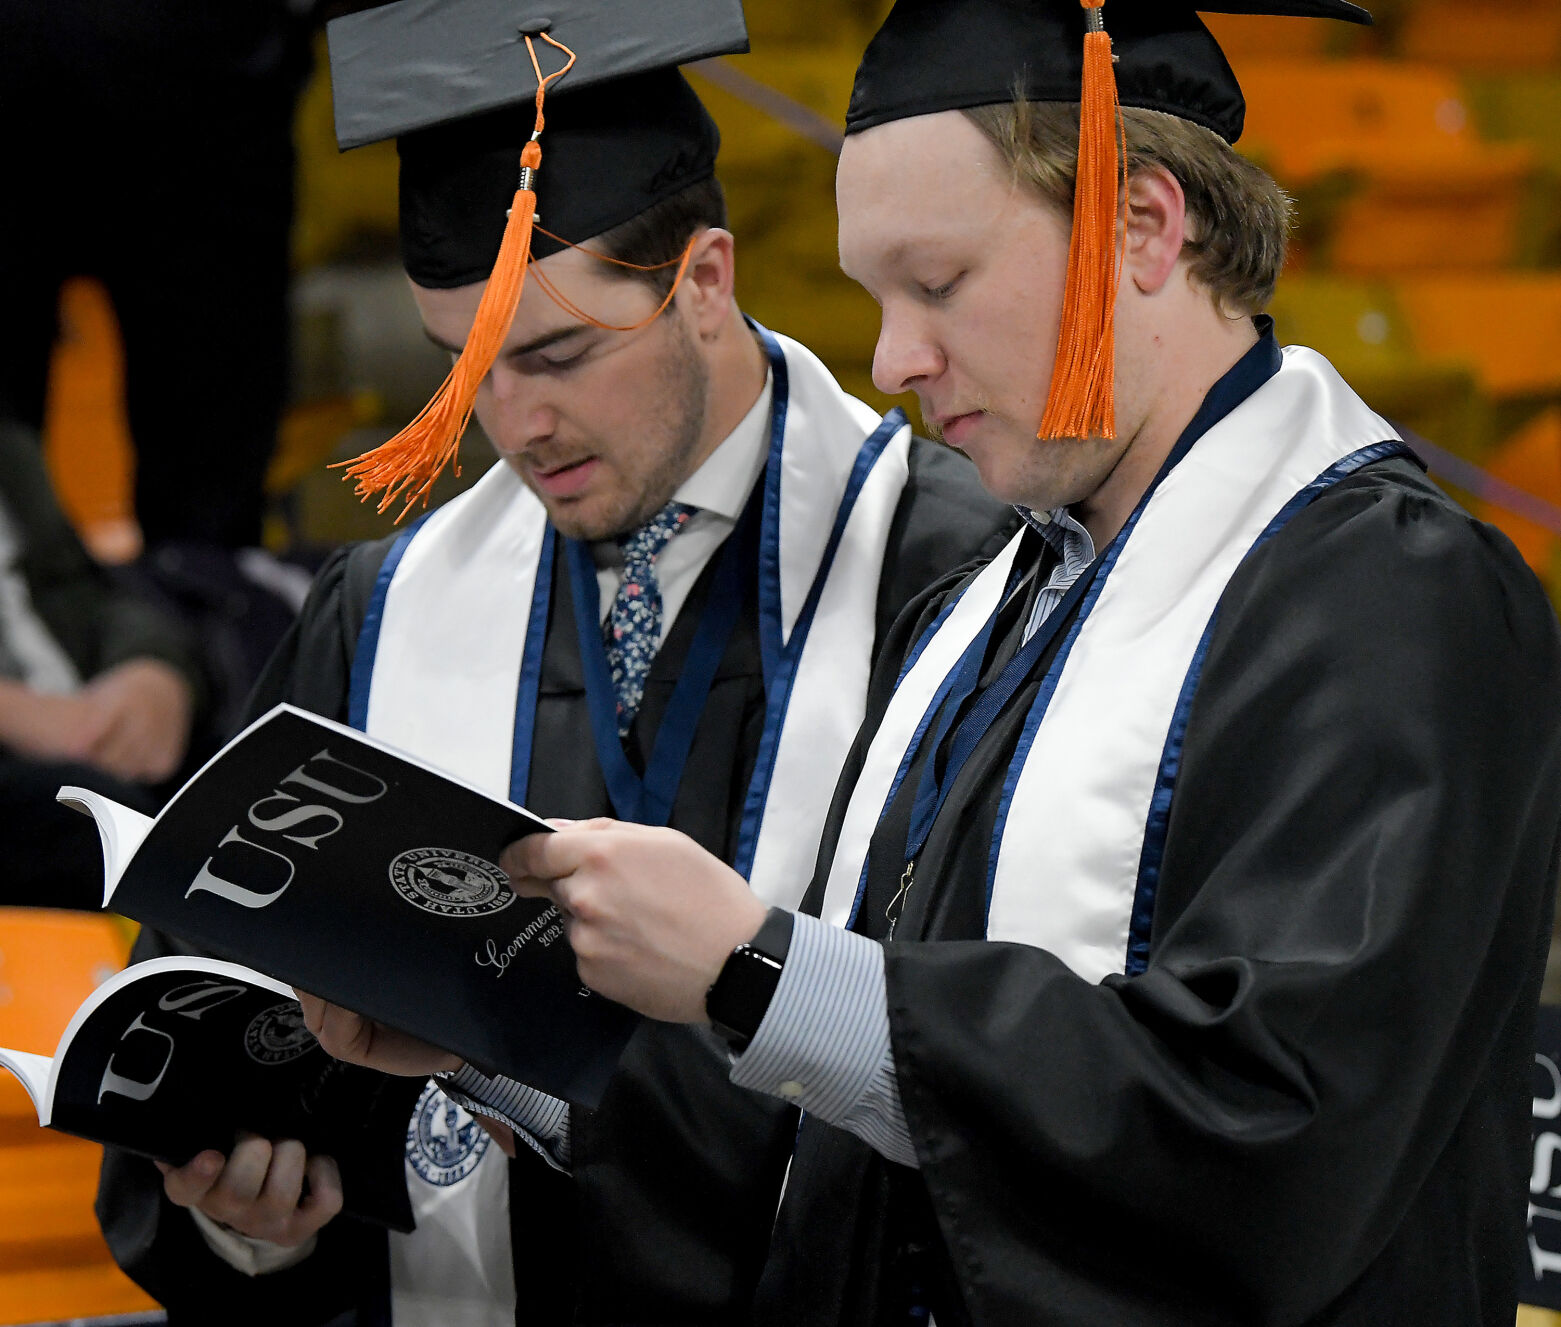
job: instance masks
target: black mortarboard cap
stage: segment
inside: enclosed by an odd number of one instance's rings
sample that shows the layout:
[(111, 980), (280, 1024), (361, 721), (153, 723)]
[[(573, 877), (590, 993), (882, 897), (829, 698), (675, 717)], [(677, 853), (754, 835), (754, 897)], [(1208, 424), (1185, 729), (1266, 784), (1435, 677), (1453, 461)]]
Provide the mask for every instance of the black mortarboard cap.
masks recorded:
[[(1009, 102), (1018, 94), (1031, 101), (1074, 102), (1080, 100), (1086, 15), (1078, 0), (898, 0), (867, 51), (858, 71), (847, 116), (847, 133), (859, 132), (885, 122), (942, 111)], [(1106, 0), (1101, 13), (1112, 47), (1120, 104), (1168, 113), (1201, 125), (1234, 144), (1242, 130), (1246, 106), (1237, 80), (1213, 36), (1198, 17), (1198, 12), (1330, 18), (1368, 25), (1371, 14), (1346, 0)]]
[[(448, 288), (483, 280), (499, 251), (522, 148), (532, 135), (537, 78), (522, 34), (543, 31), (576, 54), (575, 66), (550, 90), (546, 103), (545, 162), (536, 179), (538, 224), (573, 243), (598, 235), (714, 173), (719, 137), (716, 125), (676, 67), (681, 62), (748, 49), (741, 0), (434, 0), (398, 0), (333, 20), (328, 27), (338, 142), (343, 149), (396, 136), (400, 155), (400, 213), (403, 260), (412, 279), (427, 287)], [(533, 42), (545, 76), (565, 62), (555, 47)], [(530, 246), (535, 257), (544, 258), (562, 247), (538, 230)]]
[[(576, 243), (601, 234), (714, 173), (720, 138), (717, 127), (688, 83), (676, 69), (663, 69), (553, 96), (546, 101), (545, 160), (536, 183), (538, 224), (568, 241)], [(429, 288), (452, 288), (485, 279), (498, 253), (515, 184), (517, 159), (533, 128), (534, 110), (530, 103), (404, 135), (400, 139), (400, 229), (403, 263), (414, 282)], [(563, 247), (537, 230), (530, 249), (539, 260)]]
[[(749, 49), (741, 0), (396, 0), (333, 19), (327, 26), (338, 145), (344, 150), (533, 100), (537, 82), (523, 37), (544, 32), (576, 54), (578, 62), (556, 89), (572, 93), (609, 80)], [(557, 50), (537, 44), (545, 75), (563, 64)]]

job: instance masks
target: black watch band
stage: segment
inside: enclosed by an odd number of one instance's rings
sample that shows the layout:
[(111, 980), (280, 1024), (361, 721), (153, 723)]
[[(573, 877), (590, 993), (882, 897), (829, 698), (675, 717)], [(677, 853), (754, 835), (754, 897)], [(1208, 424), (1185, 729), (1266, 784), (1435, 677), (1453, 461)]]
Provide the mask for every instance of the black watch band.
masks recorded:
[(706, 1013), (714, 1030), (726, 1040), (733, 1051), (740, 1054), (745, 1050), (765, 1016), (779, 980), (789, 946), (794, 923), (794, 914), (784, 909), (771, 908), (759, 930), (750, 942), (737, 946), (728, 957), (717, 978), (706, 993)]

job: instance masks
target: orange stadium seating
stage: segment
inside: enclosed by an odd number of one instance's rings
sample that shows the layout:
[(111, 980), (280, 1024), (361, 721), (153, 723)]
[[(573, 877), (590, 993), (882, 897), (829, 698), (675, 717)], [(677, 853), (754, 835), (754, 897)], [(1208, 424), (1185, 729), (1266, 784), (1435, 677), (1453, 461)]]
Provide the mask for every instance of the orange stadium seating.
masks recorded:
[(1561, 7), (1552, 0), (1423, 0), (1407, 9), (1397, 43), (1398, 52), (1406, 59), (1426, 61), (1461, 69), (1507, 71), (1553, 67), (1561, 58)]
[(1316, 208), (1331, 193), (1343, 194), (1328, 220), (1320, 254), (1336, 271), (1360, 273), (1390, 273), (1434, 269), (1499, 267), (1512, 261), (1517, 245), (1520, 203), (1534, 169), (1534, 153), (1526, 143), (1486, 143), (1477, 137), (1456, 78), (1442, 70), (1373, 59), (1322, 61), (1280, 59), (1245, 61), (1240, 74), (1250, 103), (1244, 148)]
[[(92, 1211), (101, 1148), (93, 1144), (39, 1128), (32, 1103), (15, 1079), (0, 1070), (0, 1325), (144, 1311), (157, 1307), (113, 1265)], [(29, 909), (0, 909), (0, 1046), (51, 1055), (73, 1011), (104, 977), (124, 966), (129, 935), (117, 918)]]

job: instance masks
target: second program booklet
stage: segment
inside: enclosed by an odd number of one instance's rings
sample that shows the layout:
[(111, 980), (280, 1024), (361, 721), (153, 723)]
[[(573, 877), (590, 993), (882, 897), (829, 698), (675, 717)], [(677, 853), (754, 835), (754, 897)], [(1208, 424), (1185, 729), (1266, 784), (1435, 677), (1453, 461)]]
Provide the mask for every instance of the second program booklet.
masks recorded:
[(104, 906), (464, 1057), (483, 1073), (504, 1075), (579, 1105), (596, 1105), (639, 1016), (581, 986), (558, 912), (550, 903), (517, 897), (496, 862), (505, 845), (530, 833), (552, 831), (541, 819), (342, 725), (282, 704), (233, 739), (151, 820), (87, 790), (64, 787), (59, 799), (95, 816), (107, 864)]

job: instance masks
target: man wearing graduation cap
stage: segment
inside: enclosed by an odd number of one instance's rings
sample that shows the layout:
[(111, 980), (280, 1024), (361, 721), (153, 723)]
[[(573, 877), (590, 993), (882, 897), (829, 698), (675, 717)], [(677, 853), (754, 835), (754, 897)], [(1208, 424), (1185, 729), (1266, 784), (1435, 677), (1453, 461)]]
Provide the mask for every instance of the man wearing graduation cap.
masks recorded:
[[(403, 256), (428, 334), (457, 360), (448, 383), (416, 423), (356, 469), (395, 498), (431, 482), (472, 407), (503, 458), (473, 489), (392, 539), (347, 550), (324, 569), (300, 624), (260, 685), (256, 713), (282, 699), (346, 721), (544, 815), (670, 824), (741, 870), (761, 897), (794, 908), (807, 883), (834, 781), (862, 718), (875, 648), (909, 599), (943, 573), (1006, 541), (1014, 514), (984, 494), (969, 463), (846, 395), (804, 346), (744, 322), (733, 298), (734, 247), (714, 178), (718, 132), (675, 63), (747, 46), (736, 0), (683, 6), (610, 5), (518, 32), (506, 5), (417, 2), (338, 18), (330, 32), (339, 135), (344, 145), (399, 134)], [(526, 1088), (469, 1074), (426, 1092), (410, 1128), (407, 1164), (419, 1229), (388, 1240), (381, 1234), (331, 1216), (337, 1190), (326, 1163), (285, 1140), (250, 1139), (163, 1176), (138, 1159), (111, 1156), (100, 1206), (110, 1243), (124, 1266), (181, 1320), (324, 1321), (347, 1309), (367, 1323), (384, 1301), (396, 1326), (574, 1322), (728, 1323), (744, 1314), (763, 1260), (796, 1118), (789, 1104), (730, 1085), (722, 1046), (705, 1031), (648, 1023), (636, 1034), (599, 1109), (581, 1112)], [(458, 1102), (493, 1095), (518, 1126), (519, 1156), (510, 1165)]]
[[(815, 881), (799, 914), (773, 908), (726, 866), (665, 831), (602, 823), (531, 838), (505, 853), (518, 888), (558, 901), (587, 984), (660, 1019), (713, 1023), (733, 1049), (732, 1080), (805, 1108), (757, 1316), (774, 1324), (1065, 1324), (1505, 1327), (1512, 1322), (1523, 1233), (1532, 1023), (1561, 839), (1561, 654), (1552, 610), (1511, 546), (1431, 486), (1395, 432), (1312, 350), (1280, 347), (1262, 310), (1282, 264), (1287, 205), (1272, 181), (1232, 153), (1244, 106), (1230, 69), (1190, 4), (1144, 0), (899, 0), (859, 68), (838, 179), (843, 264), (883, 306), (875, 372), (883, 390), (911, 389), (993, 493), (1023, 508), (1028, 527), (989, 565), (936, 586), (896, 627), (830, 815)], [(1343, 0), (1262, 0), (1195, 7), (1367, 20)], [(338, 1050), (362, 1029), (331, 1009), (309, 1012)]]

